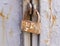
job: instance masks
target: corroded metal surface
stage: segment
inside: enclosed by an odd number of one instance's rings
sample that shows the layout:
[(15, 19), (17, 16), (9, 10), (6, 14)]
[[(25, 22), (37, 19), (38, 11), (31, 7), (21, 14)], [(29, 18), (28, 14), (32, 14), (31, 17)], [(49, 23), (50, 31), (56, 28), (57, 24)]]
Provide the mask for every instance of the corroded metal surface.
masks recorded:
[[(32, 22), (26, 20), (22, 20), (22, 31), (32, 33), (36, 34), (40, 34), (40, 26), (39, 25), (41, 24)], [(37, 26), (37, 27), (36, 28), (36, 26)]]

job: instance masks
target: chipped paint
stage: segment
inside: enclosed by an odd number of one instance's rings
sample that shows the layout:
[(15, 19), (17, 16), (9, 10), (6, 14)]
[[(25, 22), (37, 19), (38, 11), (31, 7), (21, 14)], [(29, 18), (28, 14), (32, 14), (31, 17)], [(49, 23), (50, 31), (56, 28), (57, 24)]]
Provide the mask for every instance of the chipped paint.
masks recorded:
[(55, 23), (56, 25), (56, 16), (54, 14), (52, 17), (52, 27)]
[(49, 9), (52, 10), (51, 8), (52, 6), (52, 0), (48, 0), (49, 4)]

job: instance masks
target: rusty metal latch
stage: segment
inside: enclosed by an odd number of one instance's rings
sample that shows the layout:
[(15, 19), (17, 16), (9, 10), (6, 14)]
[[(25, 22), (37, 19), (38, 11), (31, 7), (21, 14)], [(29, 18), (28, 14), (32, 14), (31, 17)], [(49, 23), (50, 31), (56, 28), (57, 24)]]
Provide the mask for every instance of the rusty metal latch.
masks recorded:
[(40, 34), (40, 15), (38, 11), (37, 12), (37, 8), (36, 10), (35, 7), (30, 3), (27, 4), (27, 9), (24, 14), (22, 21), (21, 26), (22, 31), (33, 33), (38, 34)]

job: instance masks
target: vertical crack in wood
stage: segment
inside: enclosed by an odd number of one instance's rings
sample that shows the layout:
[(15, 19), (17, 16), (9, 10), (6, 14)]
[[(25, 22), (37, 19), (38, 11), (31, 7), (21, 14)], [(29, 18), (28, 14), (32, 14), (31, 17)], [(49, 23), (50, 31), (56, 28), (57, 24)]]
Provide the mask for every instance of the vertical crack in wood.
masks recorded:
[(20, 46), (24, 46), (24, 34), (21, 30), (20, 37)]
[[(32, 13), (30, 15), (30, 21), (32, 21), (33, 9), (33, 7), (32, 0), (30, 0), (30, 2), (32, 6)], [(32, 33), (30, 33), (30, 46), (32, 46)]]

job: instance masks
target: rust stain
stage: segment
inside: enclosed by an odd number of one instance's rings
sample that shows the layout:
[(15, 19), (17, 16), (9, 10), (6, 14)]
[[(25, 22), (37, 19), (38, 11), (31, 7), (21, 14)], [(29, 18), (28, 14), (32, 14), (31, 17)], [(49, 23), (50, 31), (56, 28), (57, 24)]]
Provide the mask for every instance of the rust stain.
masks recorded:
[(52, 32), (52, 28), (56, 22), (56, 15), (53, 15), (52, 10), (52, 0), (48, 0), (49, 4), (50, 15), (49, 16), (47, 12), (46, 14), (46, 18), (49, 18), (50, 23), (49, 26), (49, 31), (47, 35), (47, 40), (43, 41), (45, 42), (47, 46), (50, 46), (51, 41), (49, 40), (51, 40)]
[[(47, 18), (49, 18), (50, 24), (49, 24), (49, 32), (48, 32), (48, 36), (47, 37), (49, 38), (47, 40), (45, 40), (45, 42), (46, 44), (49, 43), (48, 46), (50, 46), (51, 34), (52, 34), (52, 27), (53, 27), (56, 21), (56, 16), (55, 15), (53, 15), (53, 13), (52, 13), (52, 0), (49, 0), (49, 9), (50, 9), (50, 16), (48, 16), (48, 14), (47, 14)], [(50, 18), (49, 17), (50, 17)]]
[(46, 44), (50, 41), (48, 40), (44, 40)]
[(3, 8), (2, 11), (0, 13), (0, 15), (2, 18), (9, 19), (10, 14), (12, 10), (12, 6), (10, 6), (9, 11), (6, 17), (3, 13)]
[(52, 1), (52, 0), (48, 0), (49, 4), (50, 6)]
[(11, 27), (9, 34), (12, 38), (13, 36), (13, 31)]
[(3, 8), (1, 12), (0, 11), (0, 15), (2, 18), (2, 31), (3, 29), (2, 36), (3, 34), (2, 39), (3, 46), (5, 45), (5, 15), (3, 13)]
[(52, 5), (51, 7), (52, 3), (52, 0), (48, 0), (49, 4), (49, 8), (51, 11), (51, 9)]
[(46, 46), (50, 46), (51, 35), (52, 31), (52, 26), (51, 28), (52, 24), (51, 18), (52, 20), (56, 18), (53, 17), (52, 19), (52, 0), (48, 0), (49, 4), (50, 15), (48, 16), (48, 12), (47, 14), (47, 18), (49, 18), (50, 23), (49, 26), (49, 31), (47, 37), (49, 39), (45, 40), (45, 43), (48, 45)]
[(55, 23), (56, 21), (56, 17), (57, 16), (53, 15), (52, 10), (52, 0), (47, 0), (49, 1), (49, 6), (50, 12), (50, 16), (51, 18), (49, 19), (53, 21), (51, 21), (51, 25), (52, 27)]
[(51, 35), (52, 33), (52, 29), (50, 27), (48, 34), (47, 39), (43, 41), (45, 42), (47, 46), (50, 46)]
[(48, 46), (50, 46), (50, 43), (52, 31), (52, 26), (49, 30), (47, 37), (47, 41), (46, 39), (45, 42)]
[(50, 40), (48, 39), (43, 41), (45, 42), (47, 46), (50, 46)]
[(5, 16), (3, 14), (3, 9), (1, 13), (0, 11), (0, 16), (4, 18)]
[(52, 17), (52, 24), (53, 26), (56, 22), (56, 16), (54, 14)]
[(46, 18), (48, 18), (50, 22), (49, 27), (49, 31), (47, 35), (47, 40), (44, 40), (44, 42), (45, 42), (47, 46), (50, 46), (51, 40), (50, 42), (52, 34), (52, 29), (54, 25), (56, 22), (56, 15), (53, 15), (52, 10), (52, 0), (48, 0), (49, 4), (50, 15), (49, 16), (47, 12), (46, 14)]
[[(5, 27), (5, 20), (8, 19), (9, 14), (10, 16), (10, 11), (6, 17), (3, 12), (4, 9), (2, 7), (2, 11), (0, 13), (0, 17), (2, 17), (2, 40), (3, 46), (5, 45), (6, 36), (5, 32), (6, 34)], [(11, 12), (11, 7), (10, 10)]]

